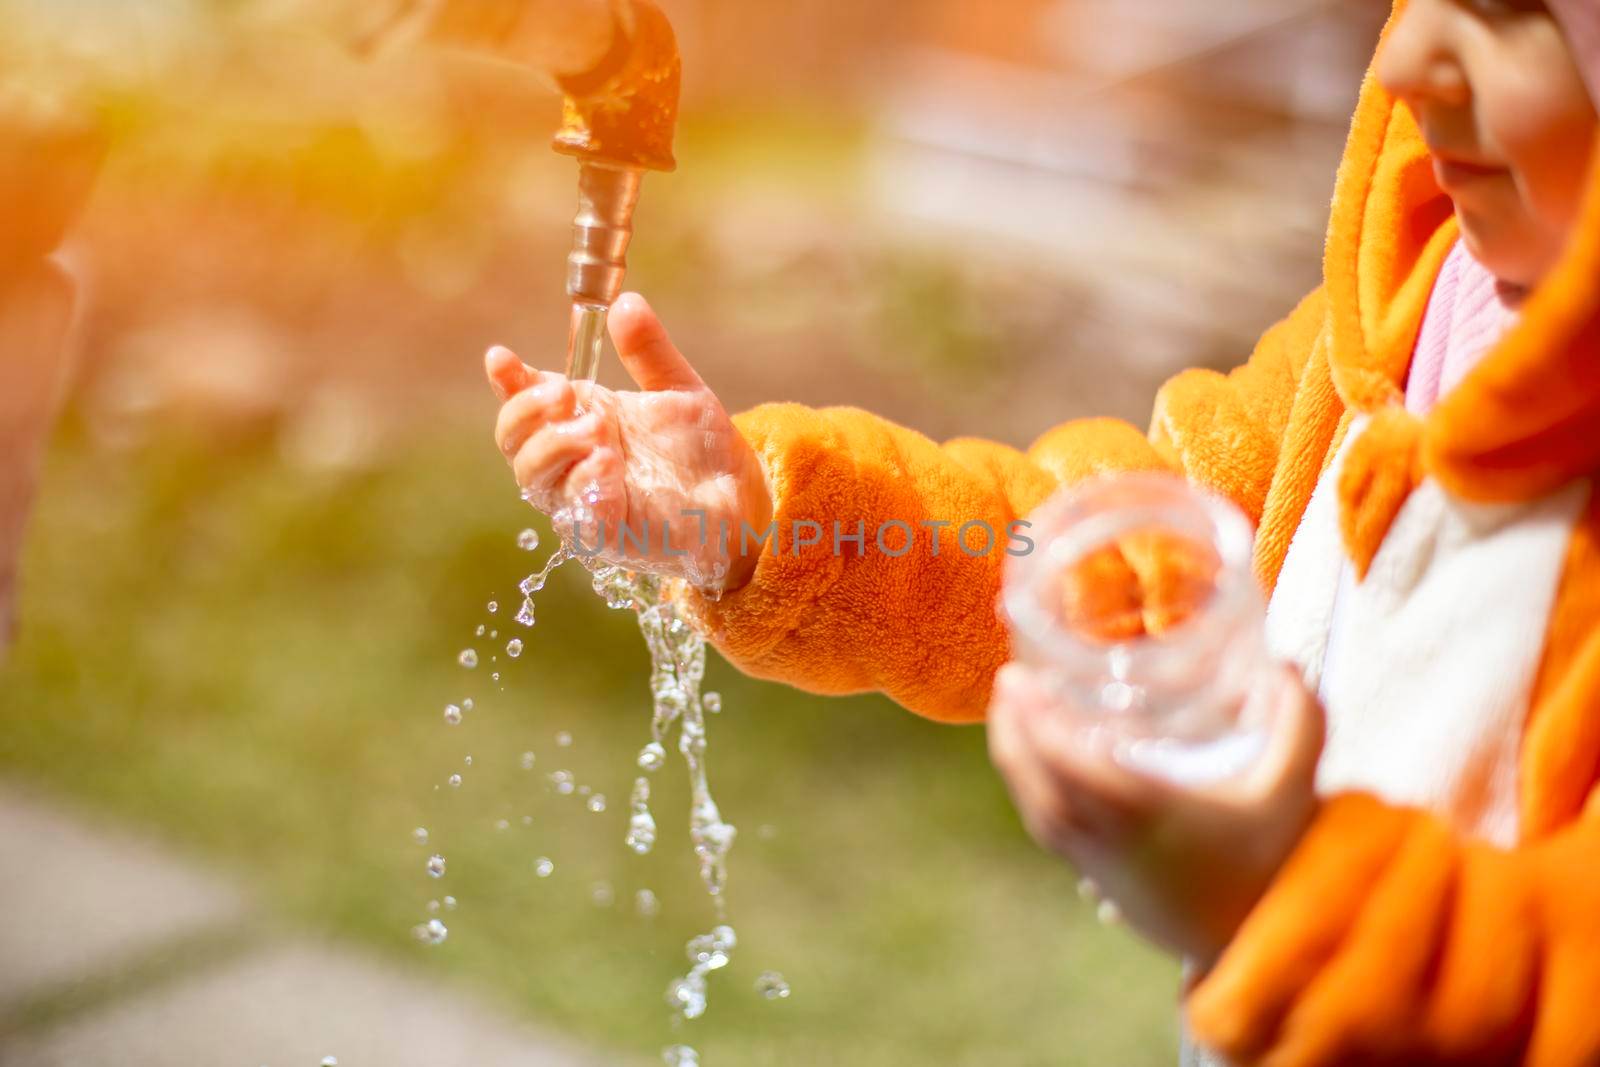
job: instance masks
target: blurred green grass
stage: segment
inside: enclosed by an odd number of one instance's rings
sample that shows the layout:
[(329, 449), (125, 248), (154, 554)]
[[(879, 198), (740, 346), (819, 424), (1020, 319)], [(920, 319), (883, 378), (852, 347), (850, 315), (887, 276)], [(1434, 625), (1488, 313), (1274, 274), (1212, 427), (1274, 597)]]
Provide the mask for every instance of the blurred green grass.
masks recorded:
[[(365, 943), (405, 965), (466, 984), (487, 999), (642, 1065), (668, 1040), (689, 1040), (711, 1064), (1158, 1065), (1174, 1059), (1176, 969), (1122, 932), (1101, 928), (1073, 893), (1074, 875), (1027, 842), (985, 757), (983, 733), (925, 724), (878, 697), (828, 701), (746, 679), (718, 660), (708, 672), (727, 709), (711, 722), (711, 775), (726, 817), (742, 829), (731, 863), (730, 916), (741, 937), (732, 967), (713, 976), (708, 1016), (674, 1035), (662, 992), (685, 966), (682, 944), (714, 921), (687, 852), (685, 784), (677, 760), (655, 783), (660, 839), (654, 856), (635, 858), (623, 845), (634, 754), (647, 737), (646, 659), (630, 617), (605, 610), (574, 565), (562, 569), (542, 596), (525, 656), (486, 662), (511, 634), (516, 581), (537, 562), (513, 544), (531, 515), (517, 499), (481, 420), (431, 420), (380, 469), (354, 476), (305, 473), (283, 462), (267, 430), (223, 441), (173, 430), (126, 453), (98, 449), (69, 421), (54, 447), (26, 564), (22, 637), (0, 682), (0, 771), (149, 827), (181, 848), (236, 874), (266, 910), (291, 922)], [(417, 946), (408, 932), (444, 892), (459, 898), (445, 946)], [(544, 789), (545, 774), (561, 766), (609, 799), (603, 815)], [(757, 972), (785, 973), (794, 996), (768, 1004), (751, 991)], [(477, 705), (459, 728), (444, 725), (441, 708), (470, 695)], [(661, 915), (646, 921), (631, 906), (641, 886), (661, 897)], [(424, 858), (437, 849), (450, 861), (443, 882), (424, 876)], [(456, 652), (474, 645), (485, 658), (475, 673), (456, 666)], [(614, 887), (616, 905), (597, 908), (589, 890), (600, 879)], [(531, 870), (541, 854), (557, 864), (548, 881)], [(480, 622), (501, 630), (496, 643), (473, 637)], [(419, 824), (433, 833), (427, 850), (410, 840)], [(466, 778), (458, 791), (440, 785), (455, 770)], [(533, 773), (518, 766), (525, 750), (538, 754)]]

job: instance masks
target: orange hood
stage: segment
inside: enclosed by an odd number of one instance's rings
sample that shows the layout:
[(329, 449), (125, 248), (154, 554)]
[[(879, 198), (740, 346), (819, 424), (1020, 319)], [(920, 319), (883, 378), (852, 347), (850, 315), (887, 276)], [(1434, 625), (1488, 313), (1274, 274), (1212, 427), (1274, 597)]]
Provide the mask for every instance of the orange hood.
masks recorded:
[[(1460, 497), (1481, 501), (1513, 501), (1538, 497), (1577, 477), (1600, 471), (1600, 160), (1592, 167), (1583, 218), (1568, 254), (1528, 302), (1520, 323), (1426, 419), (1416, 420), (1403, 415), (1404, 380), (1434, 282), (1459, 233), (1450, 200), (1436, 184), (1427, 147), (1409, 110), (1388, 93), (1369, 70), (1339, 174), (1324, 264), (1331, 333), (1329, 356), (1335, 386), (1348, 409), (1376, 416), (1364, 457), (1352, 456), (1358, 469), (1346, 477), (1382, 483), (1368, 468), (1387, 465), (1405, 484), (1430, 474)], [(1399, 507), (1394, 499), (1379, 510)]]

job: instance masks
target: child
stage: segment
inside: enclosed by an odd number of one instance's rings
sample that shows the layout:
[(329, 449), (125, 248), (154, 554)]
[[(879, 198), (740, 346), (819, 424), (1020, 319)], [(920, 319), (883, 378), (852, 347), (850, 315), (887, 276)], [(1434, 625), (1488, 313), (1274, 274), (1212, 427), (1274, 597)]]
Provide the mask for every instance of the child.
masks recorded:
[[(941, 445), (857, 410), (768, 405), (730, 420), (640, 299), (618, 302), (612, 336), (641, 393), (618, 393), (531, 371), (502, 349), (489, 352), (488, 374), (504, 400), (497, 438), (534, 504), (552, 512), (586, 497), (607, 524), (682, 524), (688, 510), (709, 530), (776, 527), (777, 549), (674, 535), (683, 557), (656, 556), (693, 581), (682, 599), (741, 669), (823, 693), (882, 690), (913, 710), (949, 722), (990, 719), (991, 747), (1031, 830), (1091, 874), (1136, 926), (1197, 963), (1187, 1013), (1200, 1039), (1236, 1064), (1600, 1063), (1600, 500), (1591, 481), (1600, 470), (1600, 167), (1591, 163), (1600, 85), (1600, 3), (1576, 0), (1400, 0), (1359, 105), (1335, 195), (1323, 283), (1231, 375), (1187, 371), (1162, 388), (1148, 436), (1113, 420), (1074, 421), (1049, 432), (1025, 453), (970, 438)], [(1269, 640), (1297, 669), (1278, 678), (1281, 715), (1271, 750), (1246, 780), (1207, 792), (1179, 790), (1121, 769), (1009, 657), (995, 603), (1005, 553), (955, 538), (965, 523), (1005, 532), (1060, 487), (1102, 472), (1169, 469), (1230, 498), (1258, 521), (1256, 572), (1270, 593)]]

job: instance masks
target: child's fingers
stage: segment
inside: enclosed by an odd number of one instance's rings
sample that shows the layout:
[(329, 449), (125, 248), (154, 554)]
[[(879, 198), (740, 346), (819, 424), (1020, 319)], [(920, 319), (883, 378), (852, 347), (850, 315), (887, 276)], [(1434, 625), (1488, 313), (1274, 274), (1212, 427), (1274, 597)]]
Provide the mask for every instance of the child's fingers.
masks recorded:
[(568, 498), (581, 498), (593, 491), (596, 500), (590, 507), (595, 519), (613, 531), (618, 531), (625, 515), (627, 502), (625, 493), (619, 489), (623, 481), (623, 462), (621, 454), (616, 448), (603, 444), (592, 450), (575, 464), (565, 478), (564, 489)]
[(575, 390), (563, 377), (543, 376), (531, 387), (519, 391), (503, 404), (497, 417), (495, 438), (504, 456), (514, 457), (533, 434), (545, 426), (570, 419), (575, 412), (577, 400)]
[(1318, 698), (1307, 689), (1297, 667), (1285, 664), (1281, 670), (1281, 680), (1270, 698), (1273, 702), (1269, 720), (1270, 738), (1267, 749), (1249, 778), (1259, 789), (1270, 792), (1287, 782), (1298, 782), (1313, 779), (1325, 741), (1326, 728), (1325, 713)]
[(687, 360), (672, 342), (665, 328), (643, 297), (635, 293), (626, 293), (615, 303), (610, 316), (610, 331), (620, 359), (639, 388), (648, 391), (703, 388), (704, 384)]
[[(1116, 759), (1105, 737), (1097, 735), (1093, 727), (1074, 717), (1069, 709), (1048, 703), (1036, 694), (1021, 722), (1021, 731), (1057, 790), (1067, 794), (1080, 820), (1098, 839), (1109, 840), (1127, 833), (1162, 802), (1164, 791), (1162, 783), (1129, 769)], [(1031, 678), (1024, 683), (1038, 687)]]
[(589, 455), (602, 441), (599, 415), (590, 413), (568, 422), (546, 425), (533, 434), (517, 453), (512, 462), (517, 484), (528, 492), (550, 493), (563, 484), (574, 466)]
[(996, 681), (995, 694), (988, 716), (988, 738), (991, 759), (1006, 782), (1025, 827), (1033, 838), (1044, 846), (1061, 851), (1069, 851), (1083, 830), (1068, 794), (1060, 789), (1040, 758), (1024, 726), (1025, 720), (1037, 710), (1034, 705), (1037, 696), (1020, 676), (1025, 670), (1013, 664), (1002, 669)]
[(485, 358), (486, 375), (491, 386), (501, 401), (505, 401), (529, 386), (535, 379), (535, 372), (521, 361), (515, 354), (505, 347), (497, 345), (488, 349)]

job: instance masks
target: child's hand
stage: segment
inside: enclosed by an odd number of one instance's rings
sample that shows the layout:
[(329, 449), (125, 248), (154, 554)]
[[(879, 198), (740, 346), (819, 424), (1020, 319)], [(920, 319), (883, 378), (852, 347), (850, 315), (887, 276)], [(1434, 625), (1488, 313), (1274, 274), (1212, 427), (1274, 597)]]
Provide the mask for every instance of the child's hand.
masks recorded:
[(1114, 760), (1104, 733), (1093, 731), (1088, 714), (1061, 705), (1030, 669), (1013, 662), (1000, 672), (988, 717), (991, 758), (1006, 779), (1028, 830), (1043, 845), (1065, 856), (1115, 904), (1131, 926), (1206, 968), (1215, 961), (1286, 859), (1315, 812), (1314, 776), (1325, 733), (1321, 707), (1293, 668), (1285, 667), (1273, 681), (1273, 735), (1257, 764), (1240, 779), (1204, 788), (1189, 788), (1147, 776)]
[[(626, 293), (611, 309), (610, 331), (622, 362), (641, 391), (623, 393), (529, 368), (503, 347), (491, 349), (485, 359), (489, 379), (503, 403), (495, 434), (527, 499), (542, 511), (562, 518), (581, 506), (591, 512), (578, 531), (584, 552), (596, 548), (603, 523), (601, 558), (688, 579), (697, 585), (732, 591), (749, 582), (757, 557), (739, 554), (741, 522), (760, 532), (770, 523), (772, 504), (759, 460), (715, 396), (672, 343), (660, 321), (641, 297)], [(647, 532), (649, 549), (641, 555), (635, 541), (618, 536), (625, 523), (632, 539)], [(726, 552), (719, 530), (728, 530), (733, 553)]]

